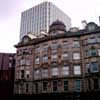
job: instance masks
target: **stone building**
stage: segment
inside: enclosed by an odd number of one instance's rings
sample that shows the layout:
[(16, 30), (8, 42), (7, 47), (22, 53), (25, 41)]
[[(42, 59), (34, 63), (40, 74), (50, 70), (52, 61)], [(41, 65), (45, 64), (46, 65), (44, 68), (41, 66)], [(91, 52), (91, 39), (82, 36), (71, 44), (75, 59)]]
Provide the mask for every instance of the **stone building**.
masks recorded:
[(28, 36), (24, 36), (20, 42), (15, 46), (17, 48), (16, 61), (15, 77), (14, 92), (16, 94), (41, 94), (66, 93), (64, 94), (71, 93), (85, 93), (89, 91), (99, 91), (100, 89), (100, 61), (99, 63), (100, 57), (100, 27), (94, 23), (92, 22), (88, 23), (85, 28), (86, 29), (80, 30), (79, 31), (76, 27), (69, 30), (71, 31), (66, 31), (66, 26), (61, 22), (58, 20), (51, 24), (49, 32), (46, 36), (39, 38), (34, 38)]

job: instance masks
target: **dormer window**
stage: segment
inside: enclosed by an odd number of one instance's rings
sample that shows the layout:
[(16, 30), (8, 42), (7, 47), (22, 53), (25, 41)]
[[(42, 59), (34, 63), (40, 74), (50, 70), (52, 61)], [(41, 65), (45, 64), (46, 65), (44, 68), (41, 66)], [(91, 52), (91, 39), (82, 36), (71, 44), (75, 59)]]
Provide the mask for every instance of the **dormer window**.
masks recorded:
[(30, 38), (28, 36), (24, 36), (22, 39), (23, 44), (24, 43), (27, 43), (28, 42)]

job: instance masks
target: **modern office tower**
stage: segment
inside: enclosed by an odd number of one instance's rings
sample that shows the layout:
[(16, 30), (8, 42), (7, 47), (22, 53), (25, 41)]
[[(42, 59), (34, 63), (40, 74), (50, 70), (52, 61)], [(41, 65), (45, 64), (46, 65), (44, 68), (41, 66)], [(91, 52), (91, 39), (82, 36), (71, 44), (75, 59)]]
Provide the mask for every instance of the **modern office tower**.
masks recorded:
[(51, 24), (53, 22), (57, 20), (59, 20), (63, 22), (66, 26), (66, 30), (70, 30), (69, 29), (71, 25), (71, 19), (63, 12), (57, 7), (50, 2), (44, 2), (38, 5), (23, 12), (22, 11), (21, 20), (20, 35), (20, 39), (27, 34), (31, 32), (32, 33), (37, 34), (41, 32), (41, 31), (48, 32), (49, 28), (49, 27)]

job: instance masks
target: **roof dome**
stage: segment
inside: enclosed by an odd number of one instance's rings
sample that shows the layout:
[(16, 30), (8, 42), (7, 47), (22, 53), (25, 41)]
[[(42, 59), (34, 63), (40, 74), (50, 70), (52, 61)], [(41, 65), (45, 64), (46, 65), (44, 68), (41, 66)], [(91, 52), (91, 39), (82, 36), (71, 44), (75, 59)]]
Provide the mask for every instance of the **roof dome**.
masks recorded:
[(96, 23), (92, 22), (91, 22), (87, 24), (86, 29), (89, 31), (94, 31), (98, 26)]
[(57, 20), (51, 24), (49, 28), (49, 33), (53, 31), (58, 30), (66, 32), (66, 27), (64, 23), (58, 20)]

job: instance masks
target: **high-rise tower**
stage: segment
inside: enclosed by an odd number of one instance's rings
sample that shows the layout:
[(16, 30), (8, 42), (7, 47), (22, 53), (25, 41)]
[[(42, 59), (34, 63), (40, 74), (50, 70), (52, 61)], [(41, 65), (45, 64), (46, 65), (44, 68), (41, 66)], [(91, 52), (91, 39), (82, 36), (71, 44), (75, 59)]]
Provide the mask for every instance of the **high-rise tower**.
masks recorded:
[(44, 2), (40, 4), (23, 12), (22, 13), (21, 18), (21, 22), (20, 35), (20, 39), (24, 36), (28, 34), (30, 32), (35, 33), (33, 34), (37, 34), (41, 32), (42, 31), (48, 32), (49, 28), (49, 27), (51, 24), (53, 22), (57, 20), (59, 20), (63, 22), (66, 26), (66, 30), (70, 30), (69, 29), (71, 25), (71, 19), (63, 12), (57, 7), (50, 2)]

